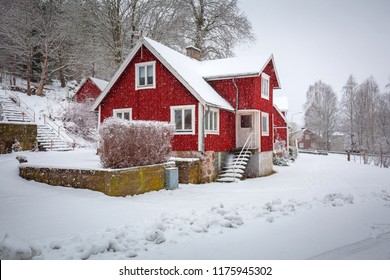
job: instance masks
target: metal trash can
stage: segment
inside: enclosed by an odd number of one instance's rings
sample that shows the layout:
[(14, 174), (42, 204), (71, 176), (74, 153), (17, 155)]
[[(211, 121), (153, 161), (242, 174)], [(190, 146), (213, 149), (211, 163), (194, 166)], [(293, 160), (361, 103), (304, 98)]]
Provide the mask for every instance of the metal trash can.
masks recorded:
[(178, 182), (179, 184), (178, 175), (178, 168), (176, 167), (165, 168), (165, 188), (169, 190), (173, 190), (178, 188)]

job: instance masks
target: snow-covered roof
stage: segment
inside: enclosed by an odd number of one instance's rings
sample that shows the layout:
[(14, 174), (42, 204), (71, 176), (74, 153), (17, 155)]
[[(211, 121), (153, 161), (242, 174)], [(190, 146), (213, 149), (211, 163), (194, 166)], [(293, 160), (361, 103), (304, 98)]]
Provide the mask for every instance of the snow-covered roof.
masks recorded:
[(201, 62), (184, 55), (149, 38), (144, 38), (144, 43), (148, 48), (187, 88), (200, 102), (212, 106), (232, 111), (234, 110), (230, 103), (220, 96), (203, 78), (201, 74)]
[[(208, 84), (207, 80), (259, 75), (268, 64), (273, 59), (273, 55), (265, 56), (230, 58), (207, 61), (200, 61), (193, 59), (147, 37), (143, 37), (136, 45), (115, 74), (108, 85), (93, 105), (91, 109), (96, 110), (101, 102), (131, 61), (139, 49), (143, 44), (157, 57), (164, 66), (168, 68), (171, 72), (202, 104), (231, 111), (235, 111), (232, 105), (226, 100)], [(275, 68), (276, 77), (279, 85), (279, 79)]]
[(104, 80), (93, 77), (90, 77), (91, 81), (102, 91), (104, 90), (109, 83), (109, 82)]
[(283, 111), (287, 111), (288, 109), (288, 100), (287, 96), (278, 96), (274, 95), (273, 99), (274, 105), (276, 105), (277, 106), (279, 110)]
[(241, 76), (252, 76), (259, 75), (268, 63), (272, 58), (272, 55), (264, 56), (266, 55), (261, 56), (260, 55), (256, 56), (248, 56), (228, 58), (214, 60), (202, 61), (201, 64), (201, 73), (203, 77), (208, 80)]

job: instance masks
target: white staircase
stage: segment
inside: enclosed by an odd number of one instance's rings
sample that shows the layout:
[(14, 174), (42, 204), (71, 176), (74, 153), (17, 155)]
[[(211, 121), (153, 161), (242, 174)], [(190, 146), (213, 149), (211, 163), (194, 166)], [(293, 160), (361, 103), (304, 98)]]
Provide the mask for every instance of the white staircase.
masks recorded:
[[(57, 124), (47, 118), (47, 116), (44, 116), (44, 124), (37, 124), (37, 141), (39, 150), (66, 151), (74, 150), (73, 149), (76, 144), (73, 138), (68, 140), (69, 136), (64, 136), (64, 132), (61, 132)], [(0, 91), (0, 121), (15, 122), (26, 122), (35, 123), (35, 112), (32, 110), (17, 97), (9, 93)]]
[(218, 182), (237, 182), (244, 178), (244, 174), (248, 164), (250, 158), (252, 154), (250, 150), (251, 146), (252, 148), (255, 142), (253, 138), (256, 137), (256, 134), (251, 133), (246, 140), (240, 152), (235, 154), (234, 156), (229, 158), (226, 164), (217, 181)]
[(251, 156), (251, 152), (250, 151), (246, 151), (244, 152), (236, 153), (228, 159), (225, 166), (220, 174), (218, 180), (217, 178), (217, 182), (224, 182), (226, 183), (235, 182), (242, 179), (244, 176), (245, 171), (247, 167), (249, 160)]

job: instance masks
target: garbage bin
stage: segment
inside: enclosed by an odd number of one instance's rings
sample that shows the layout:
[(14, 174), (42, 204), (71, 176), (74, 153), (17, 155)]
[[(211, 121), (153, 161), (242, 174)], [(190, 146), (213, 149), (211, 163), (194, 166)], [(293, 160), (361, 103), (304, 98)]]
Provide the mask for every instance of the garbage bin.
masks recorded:
[(165, 168), (165, 188), (169, 190), (173, 190), (178, 188), (178, 182), (179, 184), (178, 175), (178, 168), (176, 167)]

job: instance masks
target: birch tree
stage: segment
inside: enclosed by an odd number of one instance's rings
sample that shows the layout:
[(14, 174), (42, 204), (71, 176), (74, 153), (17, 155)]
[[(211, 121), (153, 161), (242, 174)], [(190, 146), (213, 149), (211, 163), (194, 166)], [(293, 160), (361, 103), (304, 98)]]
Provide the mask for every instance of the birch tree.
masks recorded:
[(336, 129), (338, 113), (337, 108), (337, 97), (331, 86), (326, 84), (321, 81), (317, 81), (314, 85), (309, 86), (309, 88), (306, 94), (306, 103), (304, 104), (305, 116), (304, 115), (305, 123), (305, 127), (306, 127), (315, 132), (321, 136), (326, 140), (328, 151), (330, 148), (330, 142), (331, 136)]
[(369, 77), (369, 78), (359, 85), (356, 96), (355, 105), (355, 117), (358, 139), (358, 144), (360, 148), (372, 152), (375, 142), (375, 107), (379, 92), (379, 87), (373, 77)]
[(353, 75), (350, 75), (343, 89), (343, 94), (341, 102), (341, 111), (346, 129), (350, 137), (351, 150), (355, 144), (354, 137), (355, 122), (354, 116), (355, 112), (355, 108), (354, 104), (355, 102), (358, 85)]

